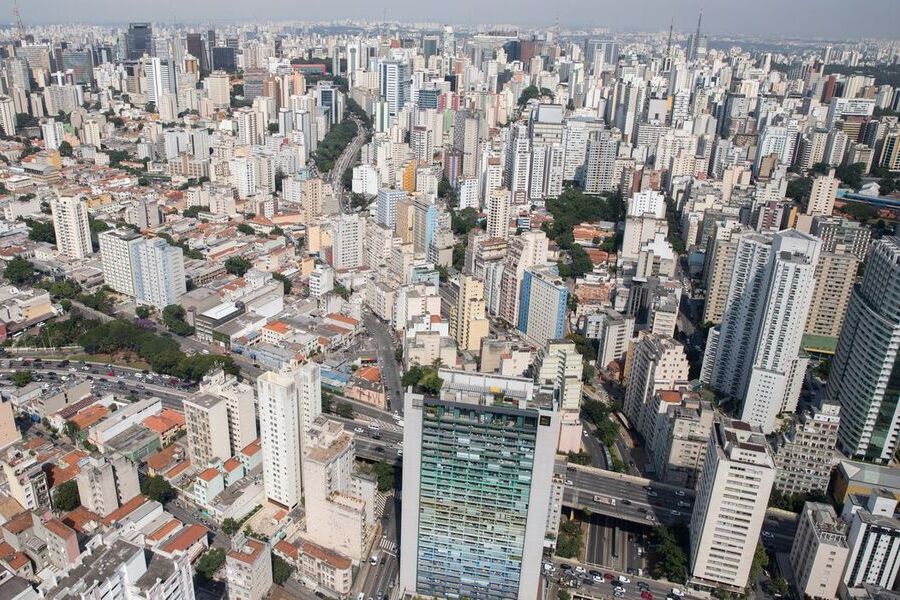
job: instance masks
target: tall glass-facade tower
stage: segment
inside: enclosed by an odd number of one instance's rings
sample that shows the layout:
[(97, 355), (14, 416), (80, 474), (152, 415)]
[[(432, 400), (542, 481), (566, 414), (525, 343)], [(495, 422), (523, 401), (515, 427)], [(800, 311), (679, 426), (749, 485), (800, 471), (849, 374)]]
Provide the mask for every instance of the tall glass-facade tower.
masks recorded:
[(470, 396), (438, 399), (407, 393), (404, 418), (404, 473), (400, 584), (408, 594), (445, 598), (530, 599), (536, 598), (548, 513), (555, 449), (559, 431), (558, 413), (550, 401), (542, 405), (495, 392), (475, 399)]

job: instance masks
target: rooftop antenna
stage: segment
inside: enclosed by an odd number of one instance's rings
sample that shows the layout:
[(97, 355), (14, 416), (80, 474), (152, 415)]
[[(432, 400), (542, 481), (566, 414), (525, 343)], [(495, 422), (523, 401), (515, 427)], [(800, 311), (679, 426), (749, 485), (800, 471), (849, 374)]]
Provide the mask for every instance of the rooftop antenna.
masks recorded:
[(20, 41), (25, 39), (25, 29), (22, 21), (21, 14), (18, 3), (18, 0), (13, 0), (13, 13), (15, 20), (15, 24), (17, 28), (18, 32), (18, 37)]
[(672, 44), (673, 26), (674, 19), (672, 18), (670, 21), (670, 25), (669, 29), (667, 46), (666, 53), (666, 57), (670, 56)]

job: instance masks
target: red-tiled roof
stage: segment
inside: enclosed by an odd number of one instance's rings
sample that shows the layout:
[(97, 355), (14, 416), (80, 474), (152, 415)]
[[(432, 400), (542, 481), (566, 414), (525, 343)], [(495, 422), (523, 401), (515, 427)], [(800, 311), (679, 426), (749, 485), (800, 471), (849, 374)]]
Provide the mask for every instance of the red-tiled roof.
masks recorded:
[(252, 442), (242, 449), (241, 453), (246, 456), (251, 457), (258, 453), (261, 449), (261, 445), (259, 439)]
[(110, 525), (122, 519), (150, 500), (145, 495), (139, 495), (130, 500), (108, 515), (103, 520), (103, 525)]
[(162, 546), (162, 550), (169, 553), (186, 550), (190, 548), (199, 541), (206, 538), (208, 531), (204, 526), (193, 524), (182, 529), (172, 538)]
[(218, 470), (214, 468), (208, 468), (200, 473), (198, 477), (203, 480), (209, 482), (216, 478), (220, 474)]
[(155, 542), (162, 540), (182, 526), (182, 522), (175, 518), (173, 518), (146, 536), (148, 540)]

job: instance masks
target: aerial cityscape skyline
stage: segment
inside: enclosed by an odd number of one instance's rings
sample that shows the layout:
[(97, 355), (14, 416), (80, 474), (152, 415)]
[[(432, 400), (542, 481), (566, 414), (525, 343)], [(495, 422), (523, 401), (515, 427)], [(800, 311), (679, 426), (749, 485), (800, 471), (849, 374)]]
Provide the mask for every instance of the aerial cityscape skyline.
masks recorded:
[(712, 600), (896, 600), (900, 593), (900, 56), (895, 3), (777, 2), (704, 7), (694, 1), (493, 5), (392, 3), (302, 7), (285, 2), (5, 3), (10, 19), (0, 38), (0, 600)]

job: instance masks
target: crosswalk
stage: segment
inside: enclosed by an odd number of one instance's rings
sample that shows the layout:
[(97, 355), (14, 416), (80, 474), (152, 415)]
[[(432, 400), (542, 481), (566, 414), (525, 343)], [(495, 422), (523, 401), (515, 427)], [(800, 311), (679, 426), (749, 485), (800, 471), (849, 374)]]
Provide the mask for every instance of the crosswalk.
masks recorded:
[(397, 545), (394, 541), (382, 536), (379, 546), (384, 551), (391, 553), (396, 553)]

